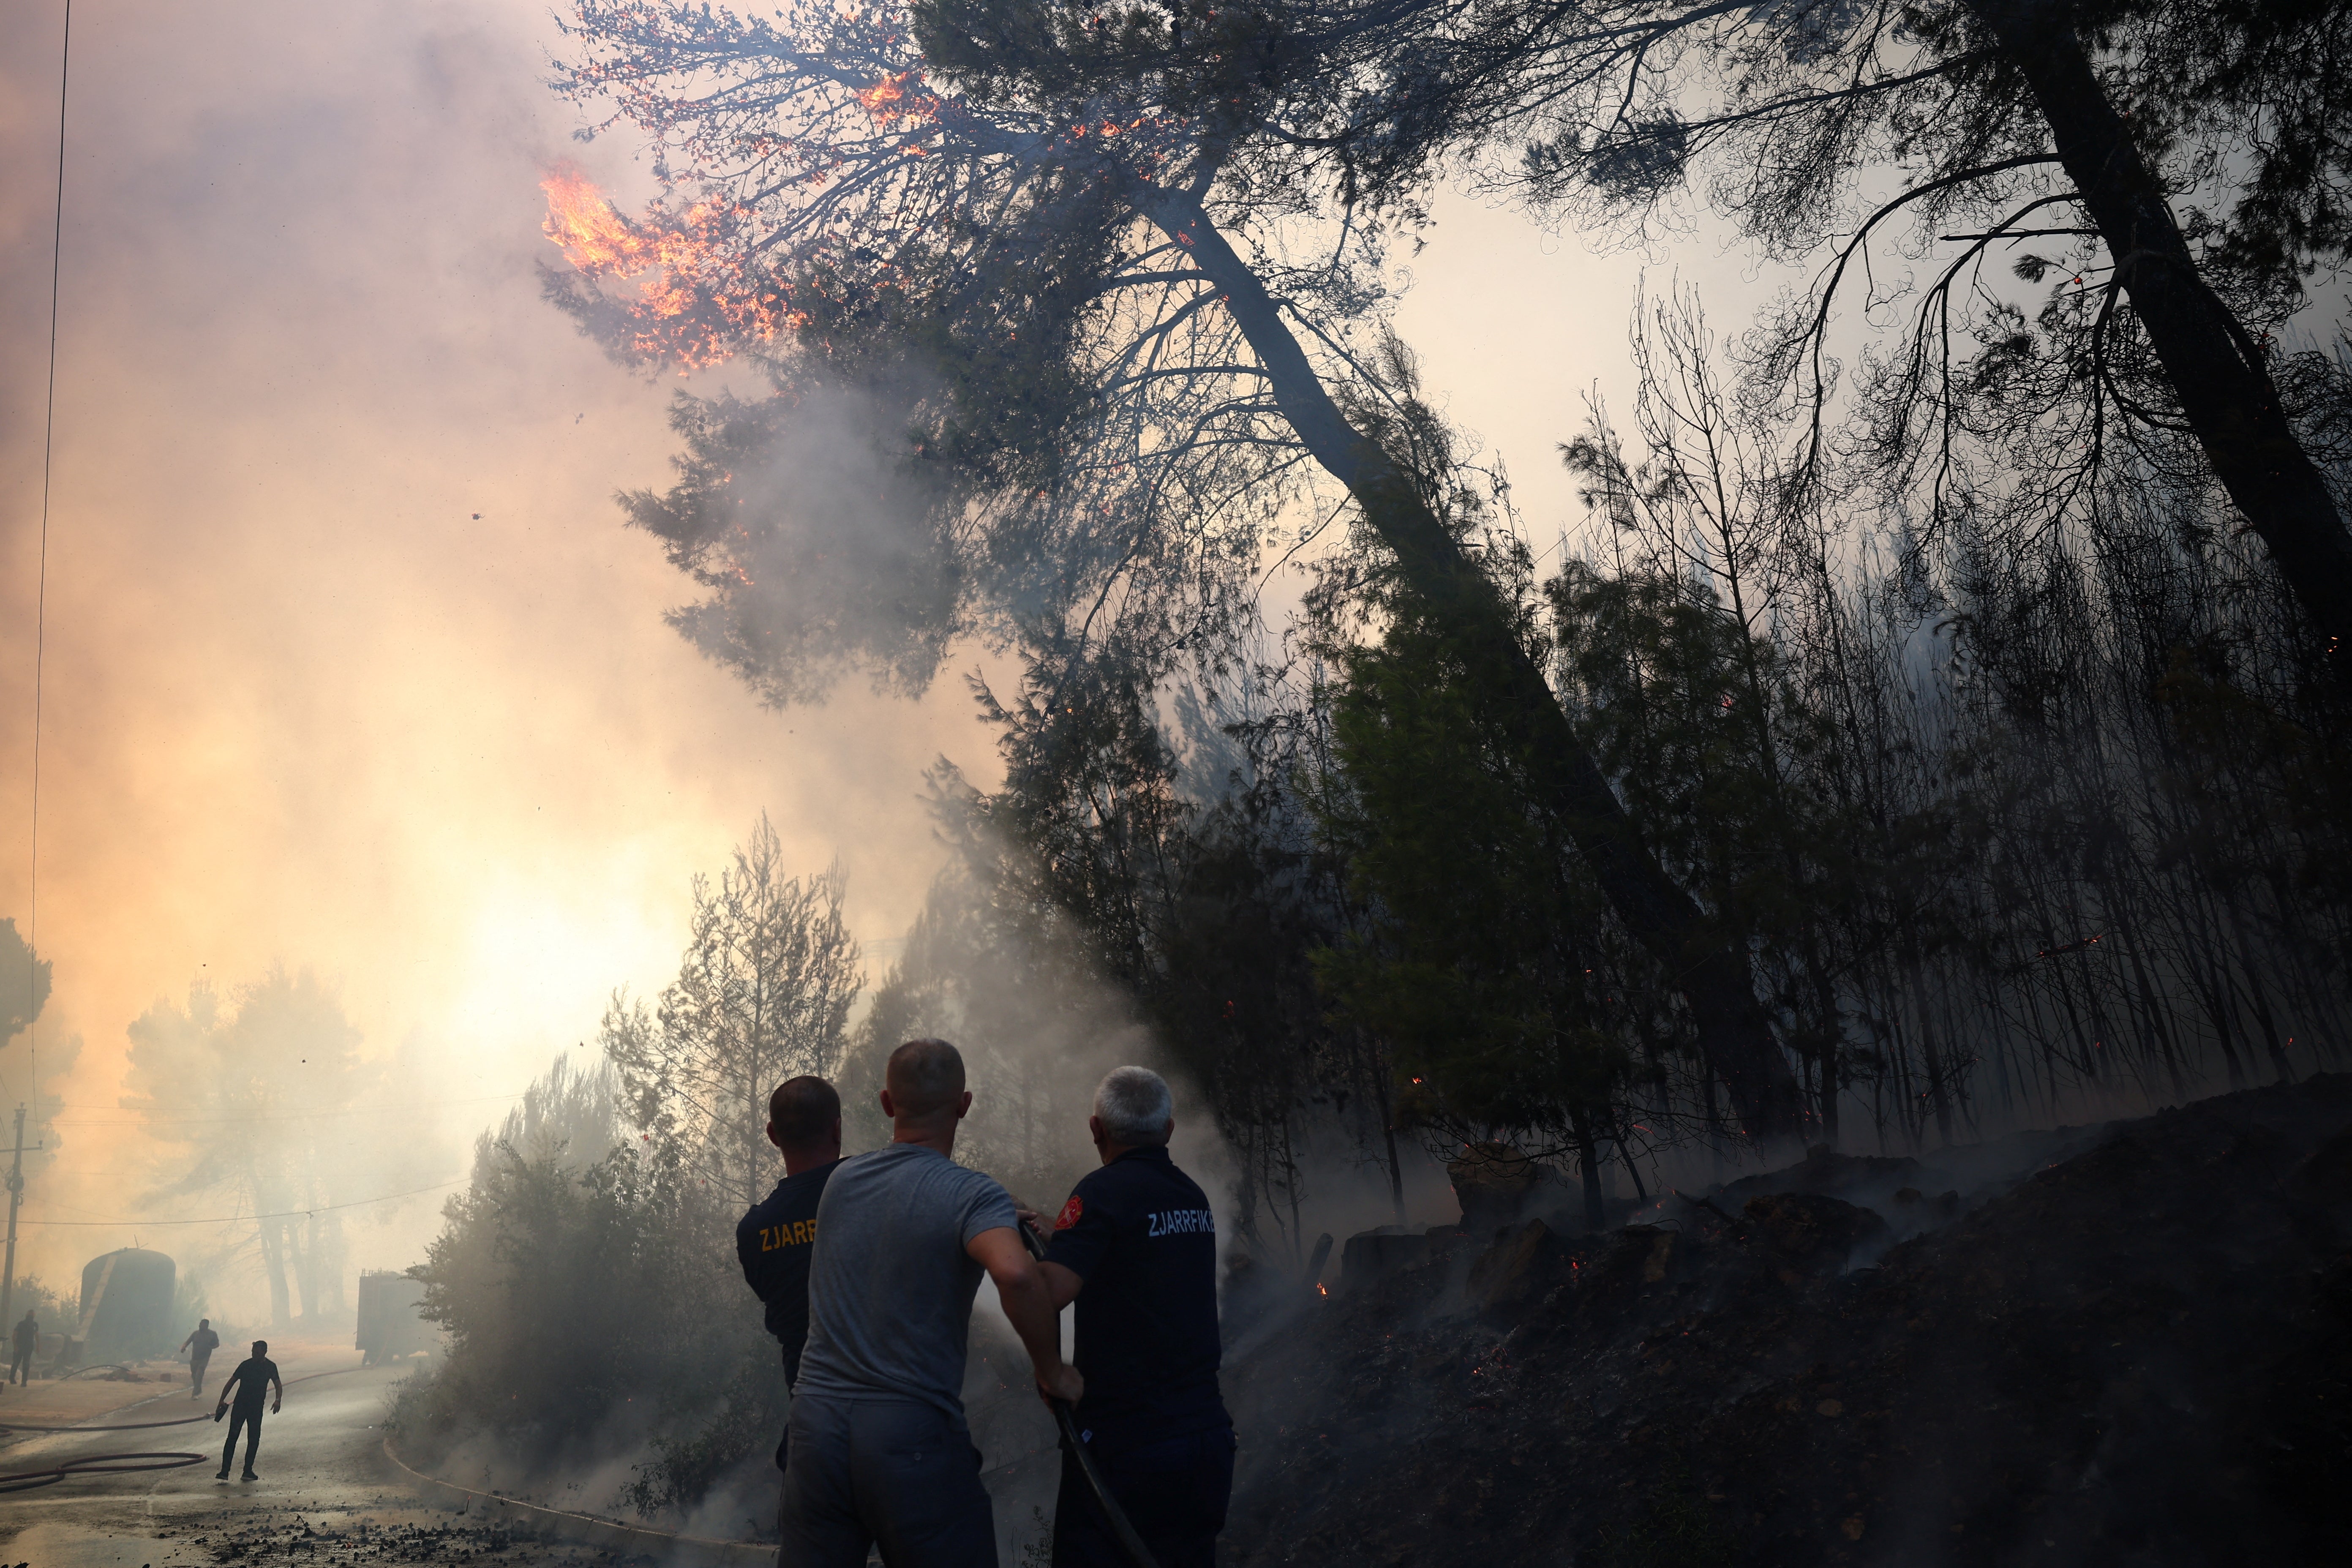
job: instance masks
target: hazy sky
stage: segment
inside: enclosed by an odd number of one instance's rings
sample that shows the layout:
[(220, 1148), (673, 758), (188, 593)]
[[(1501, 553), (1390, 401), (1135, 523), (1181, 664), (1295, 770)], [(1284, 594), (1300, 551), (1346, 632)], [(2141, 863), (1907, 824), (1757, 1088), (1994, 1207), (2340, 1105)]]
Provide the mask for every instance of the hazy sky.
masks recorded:
[[(586, 1036), (613, 985), (655, 990), (677, 963), (690, 873), (714, 869), (762, 809), (806, 867), (842, 857), (861, 936), (896, 938), (937, 865), (919, 802), (919, 769), (941, 750), (984, 775), (992, 756), (955, 681), (918, 708), (846, 691), (822, 711), (769, 715), (660, 623), (684, 586), (609, 502), (614, 488), (663, 482), (669, 390), (615, 370), (538, 298), (541, 174), (567, 157), (612, 187), (641, 186), (625, 143), (571, 142), (572, 116), (541, 85), (551, 29), (544, 0), (210, 5), (82, 0), (75, 6), (42, 730), (39, 941), (58, 976), (42, 1040), (79, 1034), (58, 1153), (28, 1198), (27, 1220), (121, 1216), (151, 1166), (116, 1104), (129, 1020), (200, 977), (233, 988), (278, 961), (333, 977), (373, 1051), (421, 1032), (438, 1066), (394, 1114), (469, 1136), (560, 1049)], [(1622, 377), (1623, 331), (1640, 258), (1595, 259), (1507, 213), (1445, 201), (1401, 321), (1443, 405), (1508, 458), (1532, 533), (1548, 539), (1570, 502), (1550, 447), (1577, 426), (1583, 387)], [(13, 176), (0, 193), (0, 912), (28, 922), (34, 605), (60, 2), (10, 0), (0, 16), (0, 133)], [(58, 1280), (131, 1230), (30, 1227), (21, 1265)], [(438, 1200), (359, 1232), (358, 1264), (406, 1265)], [(26, 1093), (26, 1041), (0, 1053), (6, 1102)]]

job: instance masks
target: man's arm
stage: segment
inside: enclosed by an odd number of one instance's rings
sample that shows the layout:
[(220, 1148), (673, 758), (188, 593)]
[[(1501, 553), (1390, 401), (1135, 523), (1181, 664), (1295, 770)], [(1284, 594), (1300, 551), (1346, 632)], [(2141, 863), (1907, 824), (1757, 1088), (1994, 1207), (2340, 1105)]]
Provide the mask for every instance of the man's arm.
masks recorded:
[(273, 1362), (268, 1380), (273, 1392), (271, 1413), (278, 1414), (282, 1405), (283, 1385)]
[(1000, 1226), (981, 1232), (967, 1244), (966, 1252), (983, 1266), (996, 1287), (1002, 1306), (1031, 1357), (1035, 1381), (1044, 1394), (1075, 1405), (1083, 1394), (1083, 1379), (1061, 1359), (1058, 1312), (1046, 1275), (1032, 1259), (1013, 1227)]
[(736, 1234), (736, 1243), (739, 1263), (747, 1284), (764, 1302), (756, 1264), (760, 1253), (756, 1245), (758, 1227), (749, 1226), (748, 1223), (739, 1223)]
[[(1039, 1266), (1044, 1272), (1050, 1289), (1052, 1303), (1056, 1312), (1069, 1305), (1084, 1289), (1084, 1278), (1064, 1265), (1048, 1260), (1040, 1260)], [(1045, 1230), (1042, 1215), (1037, 1211), (1024, 1208), (1016, 1210), (1022, 1223), (1045, 1241), (1051, 1241), (1051, 1236)]]
[(194, 1332), (192, 1332), (178, 1349), (182, 1352), (187, 1351), (194, 1339)]
[(1084, 1279), (1065, 1266), (1049, 1260), (1040, 1261), (1038, 1266), (1047, 1284), (1053, 1307), (1057, 1313), (1076, 1299), (1084, 1288)]
[(215, 1419), (217, 1420), (221, 1412), (225, 1411), (229, 1404), (231, 1389), (238, 1384), (242, 1369), (237, 1372), (233, 1372), (221, 1386), (216, 1405)]

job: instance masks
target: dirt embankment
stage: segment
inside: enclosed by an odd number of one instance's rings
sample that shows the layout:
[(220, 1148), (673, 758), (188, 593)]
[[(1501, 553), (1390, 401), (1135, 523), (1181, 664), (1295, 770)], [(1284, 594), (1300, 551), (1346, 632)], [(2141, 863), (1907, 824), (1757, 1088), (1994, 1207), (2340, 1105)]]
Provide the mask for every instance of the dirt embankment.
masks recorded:
[(1801, 1188), (1891, 1173), (1821, 1162), (1610, 1235), (1566, 1242), (1534, 1224), (1342, 1296), (1228, 1369), (1245, 1461), (1226, 1545), (1234, 1564), (1584, 1565), (2335, 1563), (2352, 1508), (2352, 1078), (2333, 1076), (2206, 1101), (2045, 1144), (2051, 1159), (2021, 1180), (1893, 1189), (1869, 1208)]

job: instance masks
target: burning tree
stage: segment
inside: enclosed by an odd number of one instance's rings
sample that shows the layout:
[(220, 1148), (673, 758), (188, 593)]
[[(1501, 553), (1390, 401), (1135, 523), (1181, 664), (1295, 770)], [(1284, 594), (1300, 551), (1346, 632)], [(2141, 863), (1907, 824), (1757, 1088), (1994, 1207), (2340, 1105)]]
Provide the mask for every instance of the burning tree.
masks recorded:
[[(1315, 183), (1320, 165), (1286, 123), (1322, 111), (1333, 61), (1262, 9), (1099, 13), (1046, 5), (795, 6), (769, 19), (694, 7), (589, 2), (578, 7), (562, 89), (654, 139), (672, 195), (631, 221), (560, 176), (549, 228), (576, 268), (551, 287), (587, 328), (632, 362), (702, 365), (730, 348), (753, 356), (779, 390), (768, 403), (681, 400), (681, 483), (628, 505), (709, 595), (677, 616), (684, 630), (777, 702), (823, 690), (811, 651), (845, 646), (887, 679), (926, 679), (948, 637), (969, 629), (1023, 641), (1049, 676), (1111, 656), (1154, 681), (1187, 652), (1205, 666), (1230, 653), (1255, 606), (1255, 579), (1275, 528), (1336, 486), (1428, 621), (1447, 637), (1479, 719), (1525, 754), (1527, 786), (1570, 836), (1622, 923), (1675, 980), (1706, 1058), (1755, 1131), (1794, 1130), (1797, 1086), (1759, 1005), (1748, 963), (1646, 847), (1571, 724), (1465, 528), (1392, 438), (1420, 416), (1357, 344), (1380, 312), (1383, 227)], [(841, 595), (829, 562), (834, 487), (800, 493), (765, 460), (780, 430), (846, 396), (878, 437), (858, 460), (906, 512), (886, 539), (906, 591)]]

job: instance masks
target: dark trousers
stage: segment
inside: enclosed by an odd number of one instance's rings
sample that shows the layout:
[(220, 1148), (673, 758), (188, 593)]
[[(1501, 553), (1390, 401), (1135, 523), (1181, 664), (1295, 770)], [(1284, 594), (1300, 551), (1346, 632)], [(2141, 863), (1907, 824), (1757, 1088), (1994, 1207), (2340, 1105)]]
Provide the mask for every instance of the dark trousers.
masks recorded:
[(208, 1353), (193, 1356), (191, 1363), (192, 1397), (201, 1394), (208, 1364)]
[(15, 1346), (7, 1382), (26, 1384), (29, 1380), (29, 1372), (35, 1352), (34, 1345), (19, 1344)]
[[(1232, 1489), (1236, 1439), (1229, 1426), (1097, 1455), (1096, 1462), (1112, 1494), (1161, 1568), (1214, 1568), (1216, 1539), (1224, 1524)], [(1066, 1449), (1055, 1513), (1052, 1568), (1132, 1568), (1075, 1456)]]
[(835, 1401), (804, 1394), (792, 1404), (781, 1510), (780, 1568), (864, 1568), (870, 1548), (877, 1546), (887, 1568), (997, 1568), (992, 1507), (979, 1478), (980, 1456), (963, 1422), (924, 1402), (893, 1399)]
[(241, 1429), (247, 1436), (243, 1473), (251, 1474), (257, 1447), (263, 1413), (259, 1407), (249, 1409), (240, 1406), (233, 1408), (228, 1419), (229, 1426), (222, 1454), (220, 1473), (225, 1476), (228, 1471), (233, 1453)]

